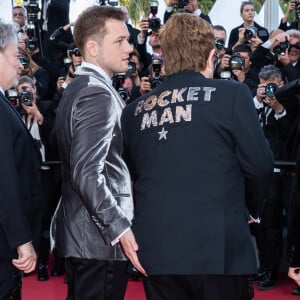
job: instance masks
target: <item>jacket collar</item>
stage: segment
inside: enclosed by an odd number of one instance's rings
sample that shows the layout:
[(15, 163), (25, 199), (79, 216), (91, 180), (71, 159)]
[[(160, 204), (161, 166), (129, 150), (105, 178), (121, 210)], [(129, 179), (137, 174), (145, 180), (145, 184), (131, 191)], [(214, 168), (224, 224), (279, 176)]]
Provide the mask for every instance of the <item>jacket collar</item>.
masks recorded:
[(106, 72), (100, 67), (90, 63), (83, 61), (80, 67), (76, 70), (75, 74), (82, 75), (89, 75), (92, 73), (97, 76), (99, 76), (100, 75), (107, 83), (112, 84), (112, 80)]

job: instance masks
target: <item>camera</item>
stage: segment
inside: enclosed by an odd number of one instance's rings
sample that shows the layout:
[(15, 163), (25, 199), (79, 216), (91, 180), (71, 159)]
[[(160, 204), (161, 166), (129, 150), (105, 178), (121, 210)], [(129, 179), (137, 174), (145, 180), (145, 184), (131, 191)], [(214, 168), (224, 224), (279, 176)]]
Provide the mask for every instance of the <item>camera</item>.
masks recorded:
[(245, 30), (244, 35), (244, 39), (248, 41), (249, 40), (253, 38), (256, 34), (257, 30), (255, 26), (251, 26)]
[(129, 61), (128, 65), (128, 69), (127, 73), (130, 74), (132, 74), (137, 71), (136, 64), (137, 63)]
[(190, 2), (187, 0), (179, 0), (177, 4), (178, 9), (182, 9)]
[(73, 55), (77, 57), (81, 56), (81, 54), (78, 48), (75, 48), (71, 50), (68, 50), (68, 53), (71, 57)]
[(153, 57), (152, 60), (152, 69), (154, 73), (154, 76), (149, 76), (149, 81), (151, 85), (152, 90), (153, 89), (159, 85), (164, 79), (163, 76), (160, 75), (161, 72), (162, 60), (160, 57)]
[(225, 42), (224, 40), (219, 38), (215, 38), (215, 45), (218, 50), (223, 50), (225, 47)]
[(268, 83), (265, 87), (265, 94), (271, 97), (274, 97), (276, 92), (278, 89), (278, 85), (274, 83)]
[(229, 68), (232, 70), (241, 70), (245, 62), (244, 56), (243, 58), (240, 54), (235, 54), (231, 55), (231, 56), (229, 60)]
[(288, 49), (290, 52), (291, 48), (293, 48), (300, 49), (300, 42), (298, 42), (294, 44), (290, 44), (289, 42), (289, 46)]
[(158, 10), (158, 6), (159, 2), (156, 0), (150, 2), (150, 12), (152, 15), (151, 19), (150, 17), (149, 20), (149, 28), (154, 31), (158, 31), (160, 29), (161, 25), (161, 21), (160, 19), (156, 17)]
[(127, 89), (123, 88), (123, 85), (125, 81), (126, 75), (126, 73), (122, 72), (123, 73), (118, 73), (114, 74), (113, 79), (113, 85), (122, 99), (126, 102), (129, 98), (129, 94)]
[(23, 1), (26, 3), (24, 3), (25, 5), (24, 6), (27, 12), (27, 16), (29, 21), (33, 20), (37, 20), (38, 18), (38, 14), (40, 11), (39, 4), (39, 0), (31, 0), (27, 1)]
[(28, 37), (25, 41), (26, 48), (32, 51), (38, 48), (37, 41), (35, 34), (35, 30), (36, 28), (33, 22), (31, 20), (30, 23), (26, 25), (26, 33)]
[(265, 96), (274, 97), (278, 89), (278, 85), (275, 83), (269, 83), (264, 87), (266, 88), (259, 88), (259, 90), (258, 91), (261, 96)]
[(29, 67), (29, 61), (27, 57), (23, 56), (19, 56), (19, 60), (22, 65), (23, 65), (24, 69), (28, 69)]
[(17, 90), (14, 88), (10, 88), (12, 89), (9, 89), (5, 92), (7, 97), (12, 105), (12, 107), (13, 105), (16, 109), (19, 105), (18, 93)]
[(274, 47), (273, 51), (276, 55), (280, 55), (284, 56), (286, 52), (287, 49), (289, 49), (290, 45), (288, 40), (286, 39), (285, 41), (280, 43), (280, 44), (275, 47)]
[(20, 92), (18, 96), (19, 98), (19, 103), (23, 104), (27, 106), (32, 106), (33, 97), (33, 93), (31, 91), (27, 91), (26, 88), (27, 87), (22, 87), (22, 91)]
[(239, 54), (237, 53), (230, 56), (228, 64), (229, 64), (229, 67), (227, 67), (220, 72), (220, 78), (223, 79), (232, 79), (233, 73), (232, 75), (232, 70), (241, 70), (244, 65), (245, 61), (244, 57), (243, 57)]

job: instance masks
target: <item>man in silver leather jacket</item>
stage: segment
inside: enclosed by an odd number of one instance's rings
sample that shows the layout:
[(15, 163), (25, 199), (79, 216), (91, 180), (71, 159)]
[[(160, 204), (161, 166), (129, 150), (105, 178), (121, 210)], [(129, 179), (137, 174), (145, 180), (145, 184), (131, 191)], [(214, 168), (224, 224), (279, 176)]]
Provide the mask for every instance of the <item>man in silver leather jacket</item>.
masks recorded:
[(82, 300), (91, 299), (95, 300), (110, 299), (120, 300), (124, 298), (128, 276), (126, 271), (127, 265), (126, 258), (118, 241), (126, 236), (126, 242), (128, 237), (132, 246), (137, 247), (130, 228), (133, 215), (133, 205), (129, 172), (125, 163), (122, 158), (122, 135), (120, 125), (120, 118), (122, 110), (125, 104), (111, 84), (111, 78), (115, 72), (123, 72), (128, 70), (129, 54), (132, 50), (128, 42), (129, 35), (125, 22), (125, 17), (122, 11), (116, 8), (95, 6), (88, 9), (81, 14), (76, 22), (74, 30), (74, 40), (83, 58), (82, 66), (75, 72), (75, 78), (65, 91), (58, 109), (56, 123), (56, 131), (62, 167), (62, 198), (56, 217), (56, 230), (55, 237), (58, 254), (66, 258), (66, 268), (68, 284), (68, 300), (78, 299)]

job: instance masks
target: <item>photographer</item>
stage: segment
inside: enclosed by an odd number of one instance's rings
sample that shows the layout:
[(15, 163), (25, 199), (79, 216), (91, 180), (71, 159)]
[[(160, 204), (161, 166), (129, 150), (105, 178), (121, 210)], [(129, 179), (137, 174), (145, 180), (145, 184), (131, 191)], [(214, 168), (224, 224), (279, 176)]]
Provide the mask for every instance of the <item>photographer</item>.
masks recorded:
[(13, 16), (13, 20), (17, 25), (18, 23), (19, 28), (18, 32), (18, 36), (25, 32), (26, 30), (25, 26), (27, 17), (26, 16), (26, 11), (24, 7), (18, 6), (14, 6), (13, 9), (13, 13), (12, 18)]
[[(282, 252), (283, 220), (283, 208), (287, 213), (289, 205), (289, 195), (284, 190), (286, 182), (283, 170), (274, 166), (271, 185), (265, 199), (261, 222), (260, 224), (251, 224), (252, 230), (256, 239), (259, 255), (259, 260), (260, 266), (255, 280), (258, 280), (258, 289), (263, 291), (274, 288), (278, 283), (278, 274)], [(276, 91), (283, 86), (282, 76), (279, 69), (271, 64), (262, 68), (259, 73), (259, 78), (260, 82), (258, 86), (256, 95), (254, 98), (254, 102), (263, 131), (273, 153), (275, 160), (284, 160), (285, 156), (285, 145), (291, 125), (294, 119), (294, 112), (289, 106), (285, 107), (278, 101)]]
[[(16, 88), (19, 96), (16, 108), (34, 140), (37, 146), (40, 151), (43, 162), (54, 160), (54, 154), (49, 142), (49, 137), (54, 124), (53, 105), (53, 101), (39, 101), (37, 98), (37, 90), (34, 82), (29, 76), (21, 76), (19, 80)], [(60, 191), (55, 180), (55, 171), (54, 166), (43, 165), (41, 170), (42, 188), (41, 207), (41, 211), (38, 218), (42, 227), (37, 230), (35, 240), (37, 247), (38, 256), (37, 267), (37, 279), (41, 281), (49, 280), (47, 268), (47, 264), (50, 250), (50, 243), (49, 234), (51, 217), (58, 202)]]
[(150, 53), (147, 52), (146, 45), (147, 39), (149, 36), (149, 40), (148, 42), (152, 50), (152, 54), (158, 56), (162, 56), (162, 51), (160, 46), (160, 42), (158, 32), (159, 28), (153, 29), (149, 32), (150, 26), (149, 28), (150, 24), (149, 17), (143, 17), (140, 24), (141, 31), (138, 36), (137, 39), (137, 49), (138, 51), (140, 56), (140, 60), (142, 64), (142, 68), (139, 73), (140, 77), (147, 76), (149, 71), (149, 67), (151, 64), (152, 57)]
[(164, 80), (165, 74), (163, 62), (163, 59), (159, 56), (152, 56), (152, 62), (150, 66), (149, 67), (149, 76), (145, 76), (141, 78), (140, 85), (133, 88), (132, 91), (130, 98), (127, 103), (131, 102), (137, 98), (151, 91), (156, 87)]
[(81, 65), (82, 61), (82, 57), (80, 52), (74, 43), (72, 43), (68, 46), (67, 55), (64, 60), (64, 66), (60, 71), (59, 75), (56, 82), (56, 91), (54, 95), (53, 100), (56, 104), (57, 107), (59, 103), (63, 93), (67, 86), (72, 82), (75, 77), (75, 72), (77, 68)]
[(226, 54), (223, 56), (215, 74), (215, 78), (229, 79), (233, 79), (242, 83), (247, 84), (251, 92), (252, 96), (254, 96), (256, 92), (256, 88), (259, 81), (258, 76), (257, 70), (252, 66), (251, 59), (252, 52), (250, 47), (246, 44), (242, 44), (235, 47), (232, 55)]
[(254, 41), (256, 45), (258, 41), (254, 40), (258, 38), (263, 42), (267, 40), (269, 36), (268, 30), (255, 22), (254, 23), (255, 9), (254, 5), (252, 1), (243, 1), (240, 8), (240, 15), (243, 19), (243, 23), (239, 26), (232, 29), (230, 33), (229, 38), (228, 48), (231, 49), (238, 44), (245, 43), (250, 43)]
[(164, 14), (164, 23), (168, 22), (167, 21), (174, 12), (175, 10), (179, 10), (181, 12), (188, 12), (198, 16), (205, 20), (211, 24), (211, 21), (209, 16), (203, 13), (199, 7), (198, 6), (198, 1), (196, 0), (169, 0), (167, 4), (166, 10)]
[[(300, 3), (299, 1), (291, 0), (289, 3), (288, 8), (285, 14), (281, 20), (278, 28), (284, 31), (286, 31), (290, 29), (295, 29), (300, 30), (299, 23)], [(291, 22), (289, 26), (288, 24), (288, 20), (292, 12), (295, 12), (296, 18), (296, 20)], [(297, 6), (296, 4), (295, 2), (297, 2)]]

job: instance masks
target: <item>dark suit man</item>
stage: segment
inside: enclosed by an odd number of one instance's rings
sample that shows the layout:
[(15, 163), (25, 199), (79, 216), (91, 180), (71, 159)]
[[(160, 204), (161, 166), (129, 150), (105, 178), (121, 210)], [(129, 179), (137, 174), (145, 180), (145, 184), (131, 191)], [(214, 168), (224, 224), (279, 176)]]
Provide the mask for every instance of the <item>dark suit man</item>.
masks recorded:
[(133, 221), (133, 229), (138, 247), (132, 247), (123, 237), (121, 241), (126, 253), (135, 267), (144, 274), (148, 275), (145, 279), (145, 289), (148, 300), (173, 299), (187, 300), (192, 299), (236, 300), (247, 299), (248, 295), (247, 275), (256, 271), (256, 258), (246, 214), (247, 208), (253, 220), (259, 221), (261, 202), (268, 186), (273, 163), (273, 157), (259, 124), (248, 87), (243, 84), (229, 81), (212, 79), (214, 70), (215, 52), (214, 36), (210, 24), (198, 17), (191, 14), (182, 13), (172, 16), (160, 31), (160, 39), (164, 57), (164, 65), (167, 78), (159, 86), (127, 106), (123, 112), (122, 121), (125, 154), (132, 176), (135, 201), (135, 217)]
[(3, 300), (11, 299), (15, 285), (14, 279), (17, 272), (17, 269), (28, 273), (34, 270), (36, 262), (36, 254), (31, 242), (33, 238), (32, 229), (37, 212), (40, 193), (40, 159), (38, 150), (30, 134), (24, 125), (18, 114), (4, 95), (4, 91), (13, 86), (16, 82), (23, 67), (18, 58), (18, 51), (16, 41), (16, 32), (12, 24), (6, 24), (0, 21), (0, 117), (1, 121), (0, 132), (0, 179), (0, 289), (0, 299)]

